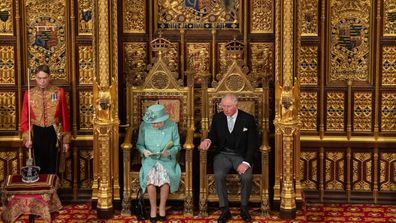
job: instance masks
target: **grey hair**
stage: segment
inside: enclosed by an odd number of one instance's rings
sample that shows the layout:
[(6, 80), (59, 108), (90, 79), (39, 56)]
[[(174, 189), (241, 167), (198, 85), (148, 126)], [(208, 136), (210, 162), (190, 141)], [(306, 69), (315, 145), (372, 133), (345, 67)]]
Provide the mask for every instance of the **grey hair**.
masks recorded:
[(226, 99), (230, 99), (233, 103), (235, 105), (239, 104), (238, 103), (238, 97), (237, 99), (236, 95), (232, 94), (229, 93), (229, 94), (224, 95), (221, 100), (221, 104), (223, 104), (223, 101)]

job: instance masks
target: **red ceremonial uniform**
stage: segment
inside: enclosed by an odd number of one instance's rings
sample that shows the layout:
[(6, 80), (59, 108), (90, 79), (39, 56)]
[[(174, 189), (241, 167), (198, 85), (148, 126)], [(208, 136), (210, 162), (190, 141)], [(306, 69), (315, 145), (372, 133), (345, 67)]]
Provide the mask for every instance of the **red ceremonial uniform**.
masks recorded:
[(25, 92), (22, 108), (21, 121), (20, 127), (22, 134), (23, 141), (26, 142), (29, 138), (29, 129), (28, 110), (30, 110), (30, 121), (32, 126), (47, 127), (54, 126), (56, 130), (61, 131), (64, 145), (70, 143), (70, 131), (69, 116), (65, 94), (64, 89), (49, 85), (43, 89), (39, 87), (32, 88), (30, 92), (30, 109), (28, 109), (28, 92)]

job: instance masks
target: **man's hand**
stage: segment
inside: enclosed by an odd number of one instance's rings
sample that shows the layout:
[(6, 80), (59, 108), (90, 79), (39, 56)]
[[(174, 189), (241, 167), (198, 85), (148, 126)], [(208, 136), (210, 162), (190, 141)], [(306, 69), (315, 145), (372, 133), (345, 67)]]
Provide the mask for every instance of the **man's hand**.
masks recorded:
[(246, 163), (242, 163), (238, 166), (237, 171), (241, 176), (243, 174), (250, 168), (249, 165), (246, 164)]
[(69, 151), (69, 144), (68, 143), (64, 143), (63, 146), (63, 151), (61, 152), (66, 153)]
[(148, 150), (144, 149), (143, 153), (146, 158), (150, 156), (152, 153)]
[(27, 140), (25, 143), (25, 147), (29, 149), (32, 147), (32, 141), (31, 140)]
[(208, 150), (211, 144), (211, 141), (208, 139), (203, 139), (205, 140), (201, 141), (199, 148), (202, 150), (206, 151), (207, 150)]

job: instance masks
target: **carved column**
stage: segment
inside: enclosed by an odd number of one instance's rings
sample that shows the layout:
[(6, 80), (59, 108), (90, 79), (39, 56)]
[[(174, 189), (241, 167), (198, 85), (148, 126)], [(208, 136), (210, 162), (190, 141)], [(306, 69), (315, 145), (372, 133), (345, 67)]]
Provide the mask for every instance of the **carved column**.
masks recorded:
[[(297, 2), (293, 0), (276, 0), (276, 28), (275, 41), (276, 45), (275, 74), (275, 118), (274, 122), (275, 126), (275, 173), (274, 196), (274, 203), (280, 205), (280, 218), (287, 219), (295, 218), (296, 214), (296, 184), (299, 192), (301, 191), (299, 179), (296, 168), (299, 166), (299, 148), (298, 141), (300, 126), (300, 119), (298, 114), (299, 106), (299, 86), (297, 77), (296, 65), (297, 51), (299, 43), (298, 36), (298, 26), (297, 21), (294, 16), (298, 14), (296, 10)], [(299, 194), (298, 199), (302, 199)]]
[(93, 94), (95, 113), (93, 118), (94, 152), (94, 177), (93, 194), (92, 199), (97, 201), (97, 211), (99, 218), (111, 218), (113, 215), (113, 200), (120, 200), (120, 189), (118, 175), (118, 142), (119, 134), (118, 129), (119, 125), (118, 110), (118, 65), (117, 54), (118, 50), (117, 35), (117, 0), (99, 0), (95, 2), (95, 18), (96, 24), (94, 28), (94, 49), (96, 57), (97, 72), (94, 79)]
[(291, 121), (281, 120), (279, 121), (275, 121), (275, 125), (277, 129), (281, 132), (282, 136), (282, 163), (283, 163), (281, 184), (280, 207), (280, 214), (281, 218), (285, 218), (290, 219), (296, 217), (296, 195), (294, 177), (294, 155), (295, 157), (294, 148), (294, 137), (296, 132), (300, 127), (298, 121)]

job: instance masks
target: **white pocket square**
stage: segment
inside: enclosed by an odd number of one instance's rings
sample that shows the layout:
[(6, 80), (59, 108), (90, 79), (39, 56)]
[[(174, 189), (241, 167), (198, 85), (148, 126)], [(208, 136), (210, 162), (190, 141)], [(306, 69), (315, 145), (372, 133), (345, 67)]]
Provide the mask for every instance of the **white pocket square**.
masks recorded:
[(243, 128), (243, 132), (244, 132), (248, 130), (247, 128)]

